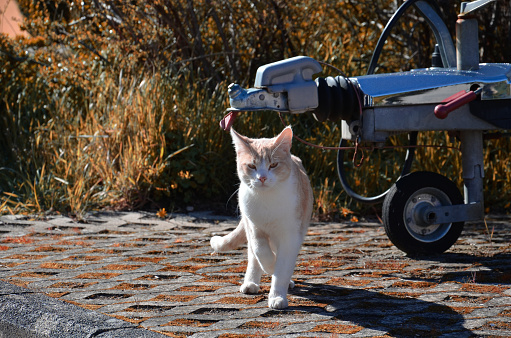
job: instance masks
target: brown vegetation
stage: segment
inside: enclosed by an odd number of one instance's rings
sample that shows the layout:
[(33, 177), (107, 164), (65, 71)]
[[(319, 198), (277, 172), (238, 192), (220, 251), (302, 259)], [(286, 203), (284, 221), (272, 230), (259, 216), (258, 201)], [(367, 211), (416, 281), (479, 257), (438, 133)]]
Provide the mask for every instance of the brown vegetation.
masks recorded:
[[(260, 0), (236, 2), (208, 0), (164, 1), (37, 1), (19, 0), (20, 7), (26, 18), (23, 28), (31, 37), (12, 39), (0, 34), (1, 89), (0, 110), (0, 212), (21, 213), (65, 212), (80, 216), (84, 211), (101, 208), (125, 209), (166, 207), (169, 212), (183, 206), (215, 200), (225, 202), (236, 189), (234, 155), (228, 134), (220, 130), (218, 122), (228, 104), (226, 92), (229, 83), (237, 82), (245, 86), (251, 86), (257, 68), (266, 63), (297, 55), (307, 55), (331, 64), (352, 76), (364, 74), (380, 32), (400, 2), (396, 1), (301, 1), (295, 4), (277, 0)], [(425, 23), (412, 10), (395, 30), (381, 57), (380, 73), (429, 66), (433, 42)], [(335, 152), (323, 152), (296, 144), (292, 150), (304, 160), (315, 189), (317, 216), (336, 213), (341, 207), (355, 209), (354, 205), (342, 192), (336, 178)], [(511, 26), (509, 2), (495, 2), (480, 14), (481, 59), (485, 62), (511, 62)], [(486, 152), (486, 191), (487, 202), (493, 208), (509, 208), (511, 176), (509, 158), (510, 144), (508, 138), (489, 142)], [(311, 142), (332, 146), (339, 142), (340, 131), (336, 124), (319, 124), (309, 116), (287, 117), (296, 133)], [(417, 163), (424, 169), (442, 172), (459, 182), (460, 163), (459, 154), (447, 149), (419, 151)], [(282, 128), (274, 112), (242, 114), (235, 126), (241, 132), (254, 137), (270, 137)], [(439, 1), (452, 32), (459, 3)], [(385, 174), (375, 167), (359, 182), (370, 191)], [(425, 135), (424, 143), (446, 143), (445, 134)], [(323, 75), (338, 75), (326, 67)]]

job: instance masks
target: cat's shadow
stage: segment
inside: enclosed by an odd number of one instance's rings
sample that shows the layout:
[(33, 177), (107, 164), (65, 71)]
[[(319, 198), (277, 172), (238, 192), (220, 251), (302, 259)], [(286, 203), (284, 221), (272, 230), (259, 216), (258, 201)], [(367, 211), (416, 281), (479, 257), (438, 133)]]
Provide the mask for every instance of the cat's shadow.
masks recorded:
[[(464, 337), (474, 335), (464, 327), (464, 319), (462, 315), (447, 306), (437, 303), (433, 300), (423, 300), (403, 294), (386, 294), (372, 290), (367, 290), (356, 288), (346, 288), (333, 285), (317, 284), (302, 281), (298, 281), (294, 289), (290, 290), (288, 294), (298, 296), (302, 299), (310, 300), (306, 307), (296, 302), (291, 301), (289, 307), (280, 313), (285, 312), (290, 314), (307, 313), (328, 317), (367, 329), (372, 329), (376, 335), (390, 334), (395, 337), (416, 336), (437, 336), (446, 334)], [(311, 306), (312, 302), (319, 306)], [(441, 294), (436, 296), (442, 298)]]

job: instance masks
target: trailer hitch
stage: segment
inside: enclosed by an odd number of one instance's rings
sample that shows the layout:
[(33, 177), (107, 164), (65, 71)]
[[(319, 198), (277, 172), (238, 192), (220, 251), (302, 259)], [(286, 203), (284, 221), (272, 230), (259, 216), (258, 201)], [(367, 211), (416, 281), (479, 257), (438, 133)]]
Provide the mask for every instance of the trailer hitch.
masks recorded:
[(270, 110), (295, 114), (311, 112), (318, 121), (323, 122), (327, 120), (336, 121), (341, 119), (349, 121), (356, 120), (359, 116), (360, 107), (358, 95), (360, 95), (356, 87), (348, 78), (341, 76), (312, 79), (313, 75), (321, 72), (323, 68), (319, 62), (307, 56), (299, 56), (261, 66), (257, 71), (254, 88), (244, 89), (237, 84), (230, 84), (228, 90), (230, 101), (229, 113), (220, 125), (225, 129), (229, 127), (236, 115), (232, 112)]

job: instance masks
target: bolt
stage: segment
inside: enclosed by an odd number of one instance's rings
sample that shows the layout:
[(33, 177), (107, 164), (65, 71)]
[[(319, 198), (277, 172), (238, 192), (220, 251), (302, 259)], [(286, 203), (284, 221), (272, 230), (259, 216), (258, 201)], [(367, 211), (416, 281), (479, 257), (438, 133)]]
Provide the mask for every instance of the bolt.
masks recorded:
[(434, 212), (430, 212), (429, 214), (428, 212), (427, 218), (429, 222), (434, 222), (436, 219), (436, 214)]
[(260, 94), (259, 97), (259, 98), (261, 101), (265, 99), (265, 98), (264, 94)]

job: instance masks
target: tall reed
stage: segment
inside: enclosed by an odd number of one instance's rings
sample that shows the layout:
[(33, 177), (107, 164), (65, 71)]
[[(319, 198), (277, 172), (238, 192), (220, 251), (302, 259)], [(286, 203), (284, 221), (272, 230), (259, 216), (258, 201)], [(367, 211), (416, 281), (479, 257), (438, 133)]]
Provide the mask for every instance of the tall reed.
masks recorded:
[[(297, 3), (270, 1), (237, 2), (201, 0), (183, 2), (161, 1), (121, 1), (53, 2), (19, 0), (26, 17), (25, 29), (33, 36), (28, 39), (10, 39), (0, 35), (1, 89), (0, 112), (0, 213), (35, 213), (60, 212), (82, 216), (86, 211), (97, 209), (178, 208), (188, 205), (210, 205), (218, 200), (224, 206), (238, 187), (230, 137), (217, 126), (228, 105), (227, 87), (231, 81), (251, 87), (257, 68), (266, 63), (297, 55), (307, 55), (331, 64), (351, 77), (364, 73), (381, 30), (396, 8), (396, 3), (382, 0), (371, 2), (352, 0), (332, 3), (308, 0)], [(350, 216), (349, 209), (364, 210), (345, 195), (336, 177), (336, 152), (313, 149), (295, 141), (292, 151), (302, 158), (312, 180), (316, 198), (316, 216), (330, 218)], [(380, 73), (429, 66), (433, 37), (413, 10), (397, 27), (386, 46), (379, 67)], [(508, 211), (511, 198), (509, 157), (510, 143), (508, 137), (487, 142), (485, 153), (485, 194), (487, 207)], [(497, 41), (495, 49), (499, 49), (511, 30), (509, 4), (495, 3), (488, 8), (499, 15), (481, 17), (482, 57), (485, 62), (507, 62), (507, 49), (500, 53), (486, 47), (488, 39)], [(393, 181), (400, 166), (400, 152), (387, 156), (383, 163), (367, 152), (368, 159), (354, 183), (369, 195)], [(318, 123), (309, 115), (284, 117), (297, 135), (311, 142), (331, 146), (339, 144), (340, 130), (337, 123)], [(421, 149), (417, 153), (414, 169), (439, 171), (461, 184), (459, 154), (453, 150)], [(237, 130), (251, 137), (271, 137), (283, 128), (275, 112), (242, 113), (234, 125)], [(445, 144), (449, 141), (443, 133), (426, 133), (419, 138), (423, 144)], [(441, 6), (451, 29), (456, 17), (456, 5), (442, 1)], [(336, 70), (326, 67), (318, 76), (339, 75)]]

